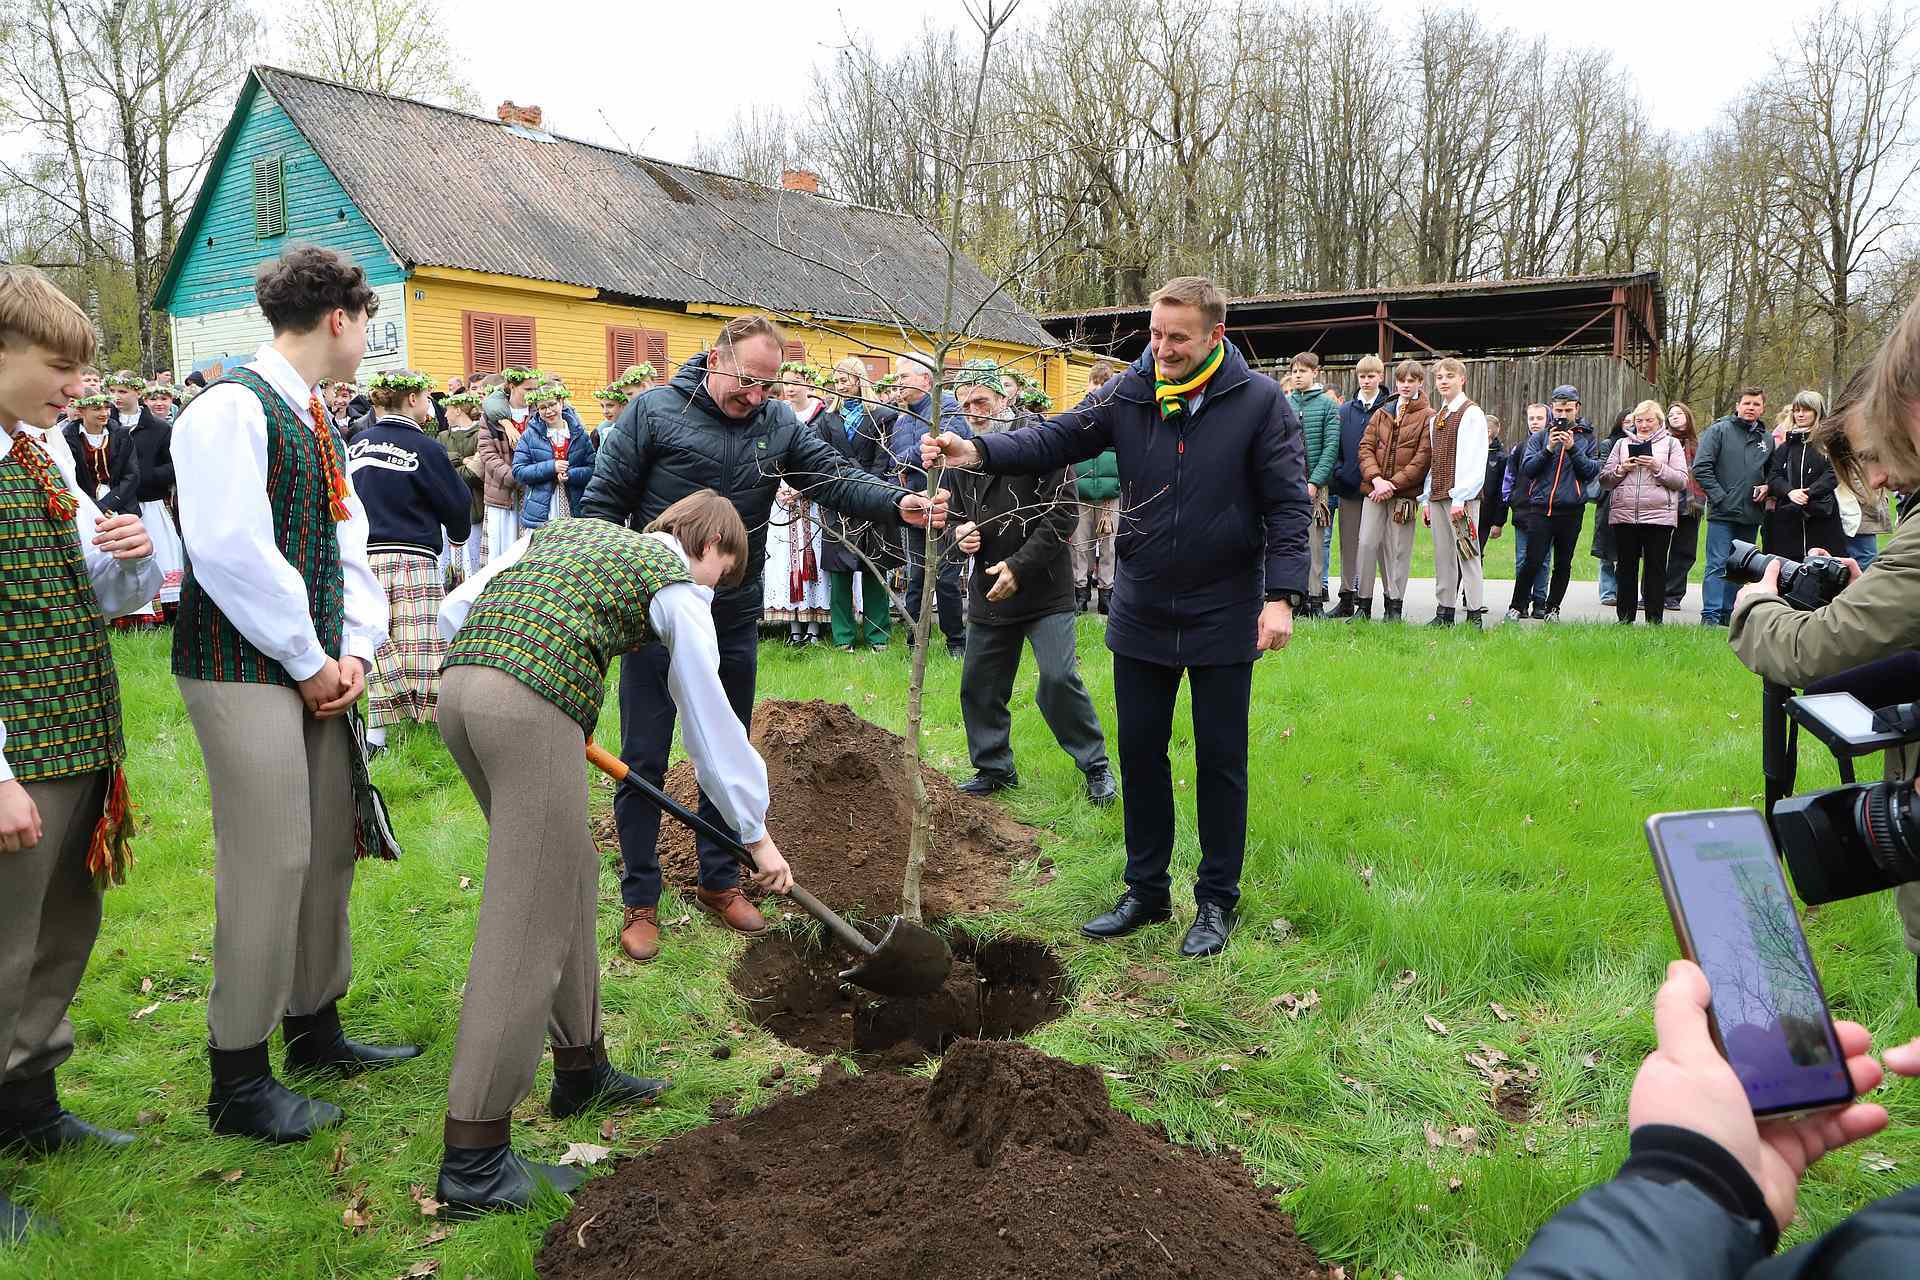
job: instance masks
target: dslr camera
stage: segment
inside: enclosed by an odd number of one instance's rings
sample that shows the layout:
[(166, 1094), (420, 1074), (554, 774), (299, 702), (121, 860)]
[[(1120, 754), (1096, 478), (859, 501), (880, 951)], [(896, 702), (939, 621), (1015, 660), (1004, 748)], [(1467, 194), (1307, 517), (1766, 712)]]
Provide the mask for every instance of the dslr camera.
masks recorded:
[(1866, 784), (1851, 784), (1853, 758), (1920, 742), (1920, 703), (1910, 702), (1872, 710), (1848, 693), (1823, 693), (1788, 698), (1786, 715), (1829, 747), (1850, 785), (1779, 799), (1772, 808), (1771, 825), (1799, 896), (1810, 906), (1853, 897), (1920, 880), (1920, 807), (1912, 776)]
[(1816, 610), (1832, 602), (1849, 584), (1852, 575), (1847, 563), (1830, 556), (1816, 555), (1799, 562), (1765, 553), (1751, 543), (1733, 541), (1723, 573), (1728, 582), (1747, 584), (1759, 582), (1770, 564), (1780, 563), (1779, 593), (1793, 608), (1803, 611)]

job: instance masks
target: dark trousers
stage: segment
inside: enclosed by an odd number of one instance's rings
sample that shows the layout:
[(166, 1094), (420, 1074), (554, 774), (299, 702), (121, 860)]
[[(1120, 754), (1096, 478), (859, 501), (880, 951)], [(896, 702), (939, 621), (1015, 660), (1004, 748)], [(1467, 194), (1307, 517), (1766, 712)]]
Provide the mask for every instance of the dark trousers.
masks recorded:
[(1696, 512), (1681, 516), (1669, 548), (1665, 589), (1666, 598), (1677, 603), (1684, 599), (1691, 570), (1698, 558), (1702, 515)]
[[(666, 773), (677, 713), (668, 688), (669, 651), (661, 643), (622, 656), (619, 695), (622, 734), (621, 755), (631, 770), (660, 786)], [(614, 808), (624, 865), (620, 891), (625, 907), (656, 906), (663, 888), (657, 845), (662, 814), (657, 805), (626, 786), (616, 792)], [(719, 677), (731, 707), (743, 725), (750, 726), (757, 672), (758, 620), (751, 618), (718, 630)], [(700, 886), (714, 891), (737, 884), (741, 869), (733, 856), (702, 836), (697, 840)], [(732, 831), (704, 791), (699, 794), (698, 814), (722, 829)]]
[(1549, 554), (1554, 558), (1547, 602), (1548, 610), (1558, 609), (1564, 600), (1571, 571), (1574, 550), (1583, 522), (1584, 509), (1583, 505), (1567, 509), (1558, 509), (1550, 515), (1540, 508), (1532, 509), (1523, 517), (1528, 538), (1527, 553), (1516, 580), (1510, 609), (1521, 610), (1532, 601), (1535, 583)]
[(1644, 605), (1649, 624), (1662, 623), (1666, 593), (1668, 553), (1674, 529), (1668, 526), (1645, 524), (1614, 524), (1612, 528), (1615, 548), (1617, 616), (1621, 622), (1634, 621), (1636, 593)]
[[(966, 632), (961, 581), (961, 567), (963, 558), (948, 548), (949, 554), (940, 556), (935, 581), (935, 597), (939, 627), (950, 645), (963, 645)], [(923, 596), (925, 575), (924, 552), (927, 531), (911, 528), (904, 531), (909, 567), (905, 603), (909, 621), (917, 624)]]
[(1104, 736), (1095, 710), (1077, 669), (1075, 614), (1070, 611), (1003, 625), (975, 623), (968, 628), (960, 698), (971, 763), (978, 773), (1002, 779), (1014, 777), (1015, 767), (1010, 738), (1010, 703), (1024, 643), (1031, 643), (1039, 671), (1034, 701), (1058, 742), (1084, 773), (1108, 767)]
[(1127, 848), (1126, 884), (1142, 899), (1155, 905), (1170, 902), (1171, 883), (1168, 871), (1175, 839), (1174, 791), (1168, 752), (1176, 698), (1184, 669), (1190, 685), (1195, 748), (1195, 800), (1201, 855), (1194, 893), (1196, 902), (1215, 902), (1231, 908), (1237, 903), (1246, 841), (1248, 725), (1253, 663), (1189, 667), (1169, 666), (1113, 655), (1118, 751), (1123, 787), (1124, 829)]

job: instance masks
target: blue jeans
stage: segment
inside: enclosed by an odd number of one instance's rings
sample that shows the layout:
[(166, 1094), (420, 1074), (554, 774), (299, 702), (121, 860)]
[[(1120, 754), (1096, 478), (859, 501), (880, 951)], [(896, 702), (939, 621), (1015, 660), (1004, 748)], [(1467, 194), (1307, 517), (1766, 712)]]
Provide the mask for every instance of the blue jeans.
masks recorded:
[(1878, 537), (1873, 534), (1862, 534), (1847, 538), (1843, 555), (1855, 559), (1863, 573), (1878, 556)]
[(1599, 594), (1603, 601), (1609, 597), (1617, 596), (1617, 580), (1614, 562), (1610, 560), (1601, 560), (1598, 575)]
[(1755, 542), (1758, 536), (1759, 525), (1728, 521), (1710, 517), (1707, 521), (1706, 560), (1703, 585), (1702, 623), (1726, 624), (1730, 619), (1734, 589), (1723, 575), (1732, 544), (1736, 540)]
[[(1333, 529), (1331, 522), (1326, 528), (1319, 531), (1322, 544), (1321, 551), (1321, 576), (1319, 584), (1319, 593), (1322, 598), (1327, 598), (1329, 585), (1329, 574)], [(1330, 510), (1337, 510), (1339, 500), (1337, 496), (1330, 493), (1327, 496)]]
[[(1528, 542), (1528, 535), (1525, 529), (1520, 525), (1516, 516), (1510, 528), (1514, 538), (1515, 560), (1515, 579), (1519, 577), (1524, 564)], [(1547, 600), (1549, 576), (1554, 555), (1550, 544), (1545, 562), (1546, 571), (1537, 576), (1532, 593), (1534, 603), (1544, 609)]]

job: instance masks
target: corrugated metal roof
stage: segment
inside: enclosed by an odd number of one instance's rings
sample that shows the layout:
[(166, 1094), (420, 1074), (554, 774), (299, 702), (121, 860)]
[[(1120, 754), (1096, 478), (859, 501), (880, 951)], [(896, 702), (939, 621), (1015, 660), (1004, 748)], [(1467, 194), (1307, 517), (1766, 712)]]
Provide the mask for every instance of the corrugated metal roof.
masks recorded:
[[(401, 261), (571, 284), (645, 300), (736, 305), (890, 324), (889, 304), (925, 331), (940, 328), (948, 262), (938, 237), (912, 217), (799, 192), (773, 188), (401, 98), (369, 92), (268, 66), (253, 70)], [(971, 331), (977, 336), (1044, 348), (1054, 341), (1036, 319), (1003, 294), (982, 310)], [(956, 316), (963, 320), (992, 290), (992, 282), (972, 260), (962, 258), (956, 283)], [(425, 162), (436, 168), (457, 161), (462, 180), (445, 184)]]
[[(1486, 296), (1545, 289), (1622, 286), (1652, 281), (1658, 289), (1658, 272), (1642, 272), (1618, 274), (1593, 274), (1440, 282), (1368, 289), (1282, 293), (1230, 297), (1229, 308), (1284, 304), (1315, 304), (1345, 301), (1372, 301), (1447, 296)], [(1124, 304), (1108, 307), (1048, 313), (1040, 318), (1046, 322), (1084, 317), (1144, 315), (1151, 310), (1146, 304)]]

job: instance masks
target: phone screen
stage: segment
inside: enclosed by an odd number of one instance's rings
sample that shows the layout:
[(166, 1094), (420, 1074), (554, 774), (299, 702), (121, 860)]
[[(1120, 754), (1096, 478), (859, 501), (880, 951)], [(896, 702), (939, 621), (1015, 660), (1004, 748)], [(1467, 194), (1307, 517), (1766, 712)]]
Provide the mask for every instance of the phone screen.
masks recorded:
[(1653, 447), (1651, 442), (1630, 442), (1628, 452), (1629, 457), (1651, 457)]
[(1849, 693), (1802, 695), (1796, 700), (1805, 711), (1817, 718), (1837, 735), (1848, 742), (1857, 742), (1885, 736), (1875, 728), (1873, 710)]
[(1761, 1116), (1834, 1105), (1852, 1098), (1851, 1082), (1834, 1032), (1824, 996), (1765, 823), (1756, 810), (1746, 809), (1655, 816), (1647, 822), (1649, 836), (1685, 951), (1702, 967), (1712, 988), (1711, 1011), (1716, 1037), (1745, 1089), (1754, 1113)]

